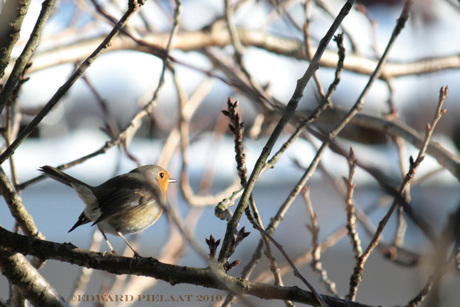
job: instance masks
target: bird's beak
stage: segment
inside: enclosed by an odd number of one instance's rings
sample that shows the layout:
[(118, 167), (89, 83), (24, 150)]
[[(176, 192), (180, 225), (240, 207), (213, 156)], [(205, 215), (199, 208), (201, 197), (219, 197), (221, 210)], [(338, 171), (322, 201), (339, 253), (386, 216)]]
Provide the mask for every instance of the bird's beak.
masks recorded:
[(168, 178), (168, 183), (174, 183), (178, 180), (174, 179), (170, 178), (169, 180)]

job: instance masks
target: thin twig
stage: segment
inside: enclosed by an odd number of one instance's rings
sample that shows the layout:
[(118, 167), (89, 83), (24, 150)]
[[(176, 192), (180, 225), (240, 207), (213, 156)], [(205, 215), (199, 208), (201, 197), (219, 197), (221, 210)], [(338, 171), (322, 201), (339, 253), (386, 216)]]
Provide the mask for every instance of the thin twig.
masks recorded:
[[(238, 174), (240, 179), (240, 184), (244, 187), (247, 183), (246, 155), (243, 146), (243, 133), (244, 127), (243, 123), (240, 119), (240, 116), (238, 110), (238, 100), (232, 102), (228, 97), (227, 106), (227, 110), (223, 110), (222, 113), (229, 118), (231, 123), (228, 124), (229, 130), (233, 133), (234, 137), (235, 158), (237, 165)], [(265, 250), (265, 254), (268, 260), (270, 269), (272, 271), (276, 285), (283, 286), (283, 284), (275, 258), (272, 254), (269, 240), (262, 234), (262, 240)], [(254, 200), (252, 196), (250, 198), (250, 206), (246, 208), (246, 215), (248, 219), (253, 225), (256, 224), (263, 228), (263, 224)], [(233, 294), (229, 294), (224, 304), (225, 305), (230, 304), (233, 298)], [(291, 306), (293, 302), (285, 301), (286, 305)], [(249, 207), (253, 213), (251, 214)]]
[(106, 101), (104, 100), (86, 75), (83, 75), (81, 78), (89, 88), (91, 92), (95, 97), (101, 108), (103, 117), (104, 125), (105, 132), (109, 135), (110, 138), (114, 138), (115, 136), (119, 134), (119, 128), (114, 117), (109, 108)]
[(267, 142), (260, 155), (249, 178), (248, 183), (229, 223), (228, 222), (226, 233), (222, 245), (218, 260), (222, 263), (228, 260), (232, 238), (236, 232), (236, 227), (247, 206), (248, 201), (256, 182), (256, 178), (258, 178), (271, 151), (285, 126), (295, 111), (300, 100), (303, 95), (303, 91), (314, 72), (319, 68), (319, 60), (336, 30), (351, 9), (355, 1), (349, 0), (345, 4), (327, 33), (321, 42), (307, 70), (301, 79), (298, 80), (296, 88), (292, 97), (286, 107), (283, 114), (274, 131)]
[[(330, 86), (327, 93), (323, 98), (323, 100), (316, 110), (308, 119), (302, 121), (298, 126), (295, 131), (266, 164), (262, 172), (274, 167), (281, 157), (286, 151), (295, 141), (309, 124), (315, 121), (318, 117), (327, 107), (330, 99), (340, 79), (345, 53), (343, 46), (341, 44), (341, 35), (335, 38), (339, 48), (339, 60), (337, 64), (337, 68), (334, 80)], [(306, 182), (303, 177), (292, 190), (288, 197), (279, 208), (275, 216), (271, 218), (270, 222), (266, 229), (268, 233), (273, 234), (283, 219), (285, 214), (302, 189)], [(261, 239), (250, 261), (243, 270), (242, 274), (242, 278), (248, 278), (254, 269), (262, 254), (261, 251), (263, 245)]]
[[(417, 264), (420, 257), (420, 254), (407, 250), (400, 246), (391, 246), (381, 243), (379, 245), (379, 249), (386, 258), (389, 259), (395, 263), (404, 266), (413, 266)], [(374, 209), (381, 207), (391, 199), (391, 195), (383, 195), (370, 209), (362, 210), (354, 203), (353, 199), (349, 199), (352, 203), (357, 220), (361, 223), (369, 237), (373, 236), (376, 230), (376, 229), (368, 217), (368, 213), (374, 211)], [(348, 190), (338, 183), (339, 182), (332, 177), (324, 166), (322, 160), (319, 165), (322, 174), (331, 184), (344, 199), (347, 199)], [(372, 167), (362, 162), (355, 157), (355, 163), (365, 171), (370, 173), (379, 183), (386, 181), (374, 172)], [(345, 154), (345, 150), (340, 150), (339, 154), (345, 157), (350, 157)], [(298, 161), (294, 161), (300, 168), (304, 169)], [(339, 146), (335, 144), (332, 148)], [(335, 148), (335, 152), (337, 152), (337, 148)], [(401, 258), (408, 258), (402, 260)]]
[[(400, 206), (397, 211), (398, 217), (398, 225), (393, 244), (396, 246), (402, 246), (404, 243), (404, 239), (407, 228), (407, 223), (404, 216), (404, 211), (402, 206)], [(402, 176), (408, 172), (406, 165), (407, 157), (406, 153), (407, 151), (406, 145), (404, 141), (400, 136), (392, 138), (398, 149), (400, 165)], [(406, 200), (410, 201), (410, 192), (407, 188), (405, 195)]]
[[(435, 127), (441, 117), (446, 112), (442, 108), (442, 106), (447, 97), (448, 89), (443, 87), (440, 91), (438, 106), (431, 124), (427, 124), (424, 143), (418, 154), (417, 158), (414, 161), (411, 156), (410, 163), (410, 167), (399, 190), (400, 198), (395, 200), (386, 214), (381, 220), (374, 236), (364, 252), (359, 258), (356, 263), (353, 274), (350, 278), (350, 287), (349, 292), (346, 297), (351, 300), (354, 300), (356, 296), (358, 287), (361, 282), (364, 269), (364, 265), (372, 252), (379, 242), (383, 231), (396, 207), (401, 203), (406, 213), (411, 212), (408, 216), (413, 217), (412, 209), (408, 205), (404, 206), (400, 199), (404, 199), (404, 192), (409, 185), (415, 175), (417, 169), (424, 159), (426, 150)], [(425, 226), (420, 228), (424, 230)]]
[(131, 0), (129, 2), (128, 9), (112, 30), (98, 47), (75, 71), (71, 76), (58, 90), (43, 108), (25, 128), (21, 132), (13, 142), (0, 156), (0, 164), (10, 157), (22, 142), (27, 138), (43, 119), (60, 100), (70, 88), (92, 64), (96, 58), (102, 54), (110, 45), (114, 37), (119, 34), (121, 29), (126, 25), (132, 15), (142, 6), (143, 1)]
[(348, 158), (349, 168), (349, 174), (348, 178), (343, 177), (347, 189), (347, 193), (345, 201), (346, 206), (347, 220), (347, 226), (348, 234), (350, 238), (355, 255), (355, 259), (357, 259), (361, 256), (362, 252), (361, 243), (358, 233), (356, 230), (356, 220), (355, 209), (353, 201), (353, 194), (355, 187), (353, 180), (354, 173), (356, 166), (356, 160), (352, 148), (350, 148), (350, 154)]
[(271, 241), (280, 252), (290, 265), (294, 272), (294, 276), (298, 277), (309, 289), (312, 293), (316, 300), (315, 305), (324, 307), (328, 306), (324, 299), (299, 271), (294, 263), (286, 252), (281, 244), (277, 242), (274, 238), (259, 225), (256, 222), (252, 225)]
[[(181, 131), (181, 151), (185, 153), (185, 149), (188, 145), (187, 141), (188, 139), (188, 124), (182, 120), (184, 117), (183, 111), (187, 98), (185, 92), (182, 88), (176, 74), (174, 69), (165, 56), (162, 76), (168, 67), (173, 76), (173, 81), (178, 94), (181, 113), (180, 131)], [(182, 220), (170, 206), (165, 204), (164, 208), (166, 213), (174, 223), (182, 234), (203, 259), (207, 260), (207, 255), (191, 232), (187, 230)], [(174, 35), (178, 32), (182, 10), (182, 2), (179, 0), (175, 0), (176, 7), (174, 11), (174, 23), (171, 31), (171, 35), (166, 49), (168, 54)], [(186, 164), (185, 156), (183, 153), (183, 168)], [(183, 129), (187, 129), (184, 134)]]
[(343, 44), (343, 34), (339, 34), (333, 38), (337, 42), (339, 59), (337, 63), (337, 68), (335, 72), (335, 76), (333, 81), (330, 85), (326, 94), (321, 102), (311, 114), (305, 119), (301, 121), (293, 134), (289, 138), (281, 147), (278, 151), (267, 163), (265, 167), (266, 169), (274, 166), (281, 156), (294, 142), (307, 126), (317, 120), (323, 112), (327, 109), (332, 106), (331, 98), (337, 87), (340, 81), (345, 57), (345, 50)]
[(227, 24), (228, 31), (231, 42), (234, 48), (234, 56), (237, 63), (241, 71), (249, 82), (251, 89), (255, 92), (257, 96), (263, 97), (266, 96), (263, 89), (257, 82), (250, 72), (247, 69), (244, 60), (244, 56), (245, 50), (243, 45), (241, 42), (239, 34), (235, 25), (233, 16), (234, 10), (231, 4), (231, 0), (224, 0), (225, 4), (225, 17)]
[(327, 291), (333, 295), (337, 296), (336, 284), (328, 278), (327, 270), (323, 267), (321, 259), (321, 253), (322, 251), (319, 242), (319, 228), (317, 219), (317, 215), (313, 208), (310, 197), (309, 193), (309, 189), (306, 185), (302, 191), (302, 195), (305, 201), (310, 218), (311, 225), (306, 225), (312, 236), (311, 261), (310, 265), (314, 271), (320, 275), (320, 280), (326, 287)]
[[(360, 54), (359, 50), (358, 45), (353, 37), (343, 24), (342, 26), (341, 24), (342, 32), (346, 34), (350, 43), (351, 47), (351, 50), (353, 53)], [(330, 16), (333, 18), (334, 16), (332, 11), (323, 0), (315, 0), (315, 2), (319, 8), (320, 8)], [(359, 6), (360, 4), (356, 5)]]
[[(308, 62), (309, 60), (310, 62), (313, 55), (311, 45), (310, 22), (311, 18), (310, 14), (312, 1), (310, 0), (305, 2), (304, 6), (305, 16), (305, 22), (303, 28), (303, 34), (304, 38), (305, 50)], [(321, 83), (316, 72), (313, 75), (313, 79), (317, 88), (319, 96), (321, 97), (321, 100), (323, 100), (325, 96)]]

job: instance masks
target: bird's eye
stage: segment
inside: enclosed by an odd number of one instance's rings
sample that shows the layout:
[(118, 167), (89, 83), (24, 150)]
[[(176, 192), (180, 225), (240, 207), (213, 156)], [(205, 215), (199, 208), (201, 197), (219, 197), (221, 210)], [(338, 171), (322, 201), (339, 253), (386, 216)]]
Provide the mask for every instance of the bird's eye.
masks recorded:
[(160, 172), (159, 174), (160, 178), (164, 179), (165, 175), (165, 173), (164, 172)]

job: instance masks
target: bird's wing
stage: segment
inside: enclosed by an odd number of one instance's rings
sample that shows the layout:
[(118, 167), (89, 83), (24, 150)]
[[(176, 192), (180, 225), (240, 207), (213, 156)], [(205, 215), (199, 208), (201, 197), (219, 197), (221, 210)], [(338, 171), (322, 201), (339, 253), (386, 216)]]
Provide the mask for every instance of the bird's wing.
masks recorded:
[(98, 198), (101, 215), (92, 225), (96, 224), (114, 215), (121, 215), (130, 211), (147, 205), (161, 198), (159, 191), (152, 189), (147, 189), (146, 191), (142, 191), (138, 188), (134, 187), (124, 187), (107, 194), (103, 195)]

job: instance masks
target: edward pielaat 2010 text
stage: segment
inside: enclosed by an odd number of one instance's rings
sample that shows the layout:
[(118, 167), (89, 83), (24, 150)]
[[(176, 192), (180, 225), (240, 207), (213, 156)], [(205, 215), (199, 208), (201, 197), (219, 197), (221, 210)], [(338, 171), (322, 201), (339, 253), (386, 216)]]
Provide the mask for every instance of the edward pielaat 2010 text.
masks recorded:
[(131, 302), (135, 301), (142, 302), (218, 302), (222, 300), (222, 295), (193, 294), (140, 294), (136, 295), (124, 294), (83, 294), (79, 295), (73, 295), (70, 301), (87, 302)]

